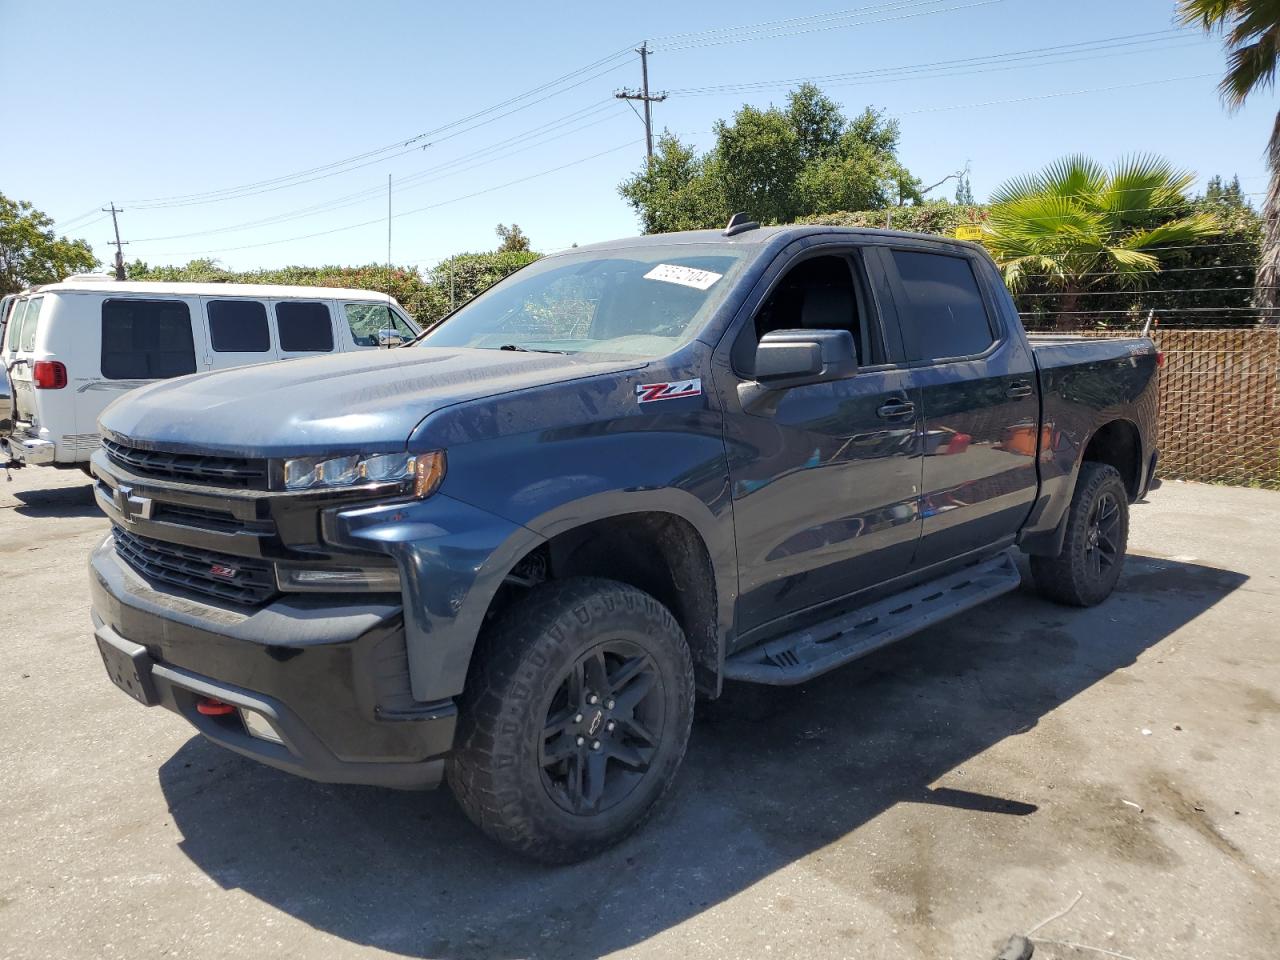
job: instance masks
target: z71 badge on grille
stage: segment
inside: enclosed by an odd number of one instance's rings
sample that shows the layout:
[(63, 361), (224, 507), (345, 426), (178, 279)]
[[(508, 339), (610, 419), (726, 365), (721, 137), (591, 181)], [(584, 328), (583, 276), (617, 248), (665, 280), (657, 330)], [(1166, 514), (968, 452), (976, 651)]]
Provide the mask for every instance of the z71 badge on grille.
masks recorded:
[(239, 571), (236, 567), (218, 564), (212, 564), (209, 569), (209, 574), (214, 577), (230, 580), (235, 578)]
[(696, 396), (700, 396), (702, 392), (700, 377), (688, 380), (642, 385), (637, 385), (636, 390), (637, 402), (642, 404), (657, 401)]

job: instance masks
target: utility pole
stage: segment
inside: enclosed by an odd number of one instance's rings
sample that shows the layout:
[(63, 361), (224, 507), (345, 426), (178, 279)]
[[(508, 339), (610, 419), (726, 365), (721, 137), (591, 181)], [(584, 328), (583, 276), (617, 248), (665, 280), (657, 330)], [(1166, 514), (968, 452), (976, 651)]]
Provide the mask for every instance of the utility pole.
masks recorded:
[(125, 211), (123, 209), (115, 208), (113, 200), (108, 208), (101, 208), (103, 212), (111, 212), (115, 237), (116, 252), (115, 263), (115, 280), (120, 281), (126, 280), (122, 251), (122, 244), (118, 225), (117, 214)]
[(628, 89), (624, 89), (614, 94), (616, 98), (629, 101), (634, 100), (642, 101), (644, 105), (644, 121), (646, 136), (647, 158), (651, 163), (653, 156), (653, 143), (651, 107), (652, 103), (664, 101), (667, 97), (667, 93), (655, 94), (650, 94), (647, 61), (649, 52), (646, 40), (636, 51), (641, 56), (642, 74), (642, 86), (639, 92)]

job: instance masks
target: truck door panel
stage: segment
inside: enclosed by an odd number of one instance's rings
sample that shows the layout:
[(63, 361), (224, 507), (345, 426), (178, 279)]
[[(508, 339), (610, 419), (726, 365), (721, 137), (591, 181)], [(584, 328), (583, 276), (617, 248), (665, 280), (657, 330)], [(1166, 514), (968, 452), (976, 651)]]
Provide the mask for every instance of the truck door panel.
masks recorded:
[(1035, 501), (1038, 481), (1036, 458), (1039, 445), (1039, 396), (1034, 363), (1023, 338), (1005, 329), (985, 287), (984, 271), (970, 257), (931, 250), (893, 248), (887, 265), (909, 358), (914, 361), (921, 398), (921, 431), (918, 443), (923, 460), (922, 536), (913, 565), (923, 567), (983, 548), (1011, 541)]
[[(919, 533), (920, 459), (913, 446), (917, 430), (912, 373), (875, 362), (885, 358), (876, 303), (860, 263), (846, 249), (803, 259), (779, 279), (743, 334), (753, 352), (757, 338), (772, 329), (853, 327), (864, 369), (848, 379), (778, 390), (775, 401), (761, 410), (743, 411), (735, 387), (750, 374), (730, 372), (728, 390), (724, 390), (726, 439), (740, 571), (738, 621), (740, 633), (843, 596), (907, 571)], [(856, 283), (848, 302), (834, 291), (841, 270)], [(888, 416), (891, 401), (900, 404), (904, 412)], [(845, 317), (837, 322), (829, 310), (844, 310)], [(734, 355), (744, 356), (739, 342)]]

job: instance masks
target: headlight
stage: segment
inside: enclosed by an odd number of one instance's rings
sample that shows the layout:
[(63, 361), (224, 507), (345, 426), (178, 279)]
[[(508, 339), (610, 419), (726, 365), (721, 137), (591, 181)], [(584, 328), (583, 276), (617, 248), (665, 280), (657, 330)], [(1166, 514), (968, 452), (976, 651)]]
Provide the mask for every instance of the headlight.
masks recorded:
[(289, 459), (284, 462), (284, 477), (286, 490), (298, 490), (337, 488), (368, 482), (413, 481), (413, 495), (420, 498), (427, 497), (437, 489), (445, 474), (445, 454), (443, 450), (414, 455), (406, 453), (368, 455), (352, 455), (330, 458), (309, 457)]

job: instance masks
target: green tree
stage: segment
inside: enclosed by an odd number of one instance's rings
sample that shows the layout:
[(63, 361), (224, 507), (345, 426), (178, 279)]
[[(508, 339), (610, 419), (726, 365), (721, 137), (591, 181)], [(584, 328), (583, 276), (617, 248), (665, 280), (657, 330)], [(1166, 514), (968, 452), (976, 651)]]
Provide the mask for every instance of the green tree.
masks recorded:
[[(1275, 0), (1179, 0), (1179, 16), (1184, 23), (1201, 25), (1206, 31), (1223, 34), (1227, 51), (1227, 72), (1218, 87), (1229, 110), (1238, 110), (1255, 91), (1265, 91), (1274, 88), (1277, 68), (1280, 64), (1280, 3)], [(1267, 152), (1271, 178), (1263, 208), (1264, 240), (1255, 289), (1255, 304), (1268, 310), (1267, 323), (1280, 322), (1274, 310), (1280, 303), (1280, 208), (1280, 116), (1278, 112), (1272, 131)]]
[(744, 106), (729, 119), (715, 123), (716, 145), (702, 156), (670, 134), (661, 136), (654, 159), (619, 187), (620, 193), (635, 208), (645, 232), (720, 227), (733, 212), (745, 211), (763, 222), (777, 223), (834, 211), (921, 202), (919, 183), (896, 158), (899, 136), (898, 123), (869, 108), (850, 121), (833, 100), (809, 83), (790, 92), (785, 108)]
[(724, 224), (729, 217), (728, 204), (717, 176), (708, 169), (717, 167), (712, 155), (700, 156), (671, 133), (665, 132), (658, 139), (654, 157), (634, 176), (619, 186), (620, 193), (638, 213), (644, 234), (706, 228)]
[(1047, 286), (1061, 291), (1059, 326), (1072, 326), (1081, 295), (1109, 279), (1135, 287), (1160, 270), (1165, 247), (1202, 240), (1222, 233), (1221, 221), (1208, 210), (1193, 210), (1188, 192), (1195, 175), (1174, 168), (1162, 158), (1141, 155), (1119, 161), (1110, 172), (1086, 156), (1071, 156), (1055, 162), (1042, 171), (1008, 181), (993, 193), (984, 240), (1003, 272), (1006, 283), (1016, 294), (1035, 279), (1043, 278)]
[(518, 225), (514, 223), (509, 227), (499, 222), (495, 231), (501, 242), (498, 248), (498, 253), (515, 252), (526, 252), (530, 250), (531, 241), (523, 232)]
[(52, 228), (53, 221), (29, 202), (12, 200), (0, 193), (0, 294), (13, 293), (32, 286), (60, 281), (68, 275), (92, 269), (98, 262), (88, 242), (56, 236)]

